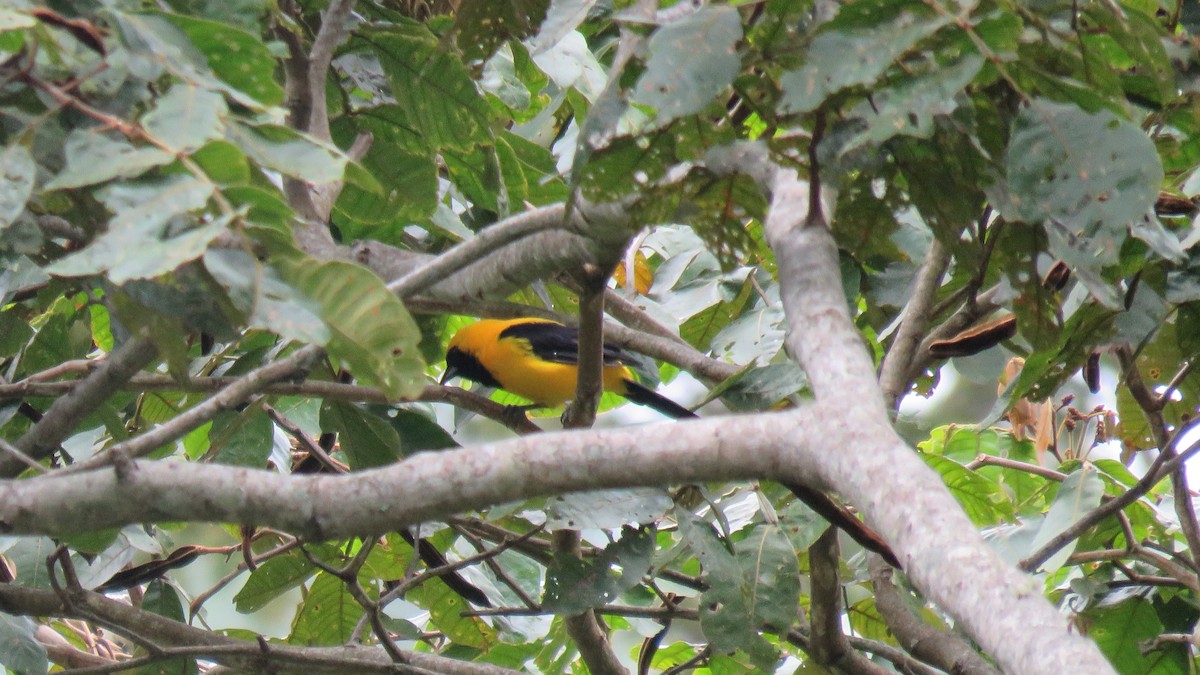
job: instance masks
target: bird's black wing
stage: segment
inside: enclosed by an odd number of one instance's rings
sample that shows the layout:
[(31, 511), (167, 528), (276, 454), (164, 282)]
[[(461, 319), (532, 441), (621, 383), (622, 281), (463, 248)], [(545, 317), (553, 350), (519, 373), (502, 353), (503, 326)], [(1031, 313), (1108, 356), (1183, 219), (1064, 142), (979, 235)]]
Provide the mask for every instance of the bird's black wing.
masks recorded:
[[(546, 361), (577, 366), (579, 359), (579, 337), (577, 328), (549, 322), (530, 322), (515, 324), (504, 329), (499, 335), (499, 339), (511, 338), (524, 340), (528, 343), (533, 354)], [(630, 360), (630, 356), (617, 347), (605, 344), (603, 351), (603, 361), (605, 365), (619, 365)]]

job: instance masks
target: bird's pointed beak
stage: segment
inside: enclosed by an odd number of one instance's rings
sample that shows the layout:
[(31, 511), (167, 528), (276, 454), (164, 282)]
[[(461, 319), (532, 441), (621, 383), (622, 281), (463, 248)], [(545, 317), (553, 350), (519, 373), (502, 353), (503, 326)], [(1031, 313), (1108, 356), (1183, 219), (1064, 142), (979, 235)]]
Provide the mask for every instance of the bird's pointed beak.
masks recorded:
[(453, 378), (459, 375), (458, 369), (454, 366), (448, 365), (441, 378), (439, 384), (444, 386)]

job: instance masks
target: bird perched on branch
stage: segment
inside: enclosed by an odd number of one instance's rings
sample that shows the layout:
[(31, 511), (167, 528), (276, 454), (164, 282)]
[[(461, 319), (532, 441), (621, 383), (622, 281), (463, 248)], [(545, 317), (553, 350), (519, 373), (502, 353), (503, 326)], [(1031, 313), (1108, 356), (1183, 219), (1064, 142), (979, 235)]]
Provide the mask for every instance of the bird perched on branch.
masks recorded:
[[(507, 320), (482, 320), (460, 329), (450, 341), (446, 358), (447, 368), (441, 380), (442, 385), (455, 377), (461, 377), (484, 385), (502, 389), (528, 399), (538, 405), (550, 408), (558, 407), (575, 397), (578, 376), (579, 348), (578, 330), (549, 320), (523, 318)], [(621, 395), (632, 402), (649, 407), (672, 418), (695, 417), (694, 412), (637, 383), (632, 372), (625, 364), (631, 357), (616, 347), (605, 345), (603, 355), (603, 390)]]
[[(461, 328), (450, 340), (446, 357), (446, 369), (441, 379), (443, 385), (456, 376), (484, 385), (502, 389), (530, 400), (539, 406), (557, 407), (574, 398), (578, 379), (579, 339), (578, 329), (545, 319), (522, 318), (506, 320), (482, 320)], [(635, 403), (649, 407), (669, 417), (677, 419), (698, 417), (695, 413), (636, 382), (630, 369), (625, 364), (631, 357), (618, 348), (604, 345), (602, 383), (604, 391), (616, 393)], [(842, 529), (863, 547), (878, 553), (893, 566), (901, 567), (886, 542), (843, 507), (822, 492), (796, 484), (784, 484), (798, 498), (833, 525)]]

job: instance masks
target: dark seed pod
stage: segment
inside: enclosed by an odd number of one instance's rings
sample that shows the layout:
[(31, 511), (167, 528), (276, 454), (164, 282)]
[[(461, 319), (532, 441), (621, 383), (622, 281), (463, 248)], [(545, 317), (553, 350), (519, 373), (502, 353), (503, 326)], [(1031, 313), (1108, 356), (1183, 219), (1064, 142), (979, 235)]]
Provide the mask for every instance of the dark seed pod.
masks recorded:
[(1069, 281), (1071, 272), (1069, 266), (1062, 261), (1057, 261), (1048, 271), (1042, 281), (1043, 287), (1051, 291), (1061, 291)]
[(1083, 369), (1083, 376), (1090, 392), (1096, 395), (1100, 390), (1100, 352), (1093, 352), (1088, 358)]
[(937, 341), (931, 344), (929, 348), (930, 355), (936, 358), (944, 358), (968, 356), (979, 353), (1007, 339), (1011, 338), (1016, 334), (1017, 324), (1015, 315), (1008, 315), (970, 328), (949, 339)]

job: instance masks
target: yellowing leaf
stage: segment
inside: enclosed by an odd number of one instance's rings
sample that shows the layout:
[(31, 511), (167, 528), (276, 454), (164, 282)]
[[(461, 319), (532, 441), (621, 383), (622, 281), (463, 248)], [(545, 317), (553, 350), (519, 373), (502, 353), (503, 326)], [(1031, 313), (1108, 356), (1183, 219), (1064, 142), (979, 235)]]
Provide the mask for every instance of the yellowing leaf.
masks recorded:
[[(654, 281), (654, 275), (649, 266), (647, 258), (640, 251), (635, 254), (632, 278), (634, 290), (639, 294), (644, 295), (648, 293)], [(628, 288), (630, 276), (623, 259), (616, 267), (613, 277), (619, 288)]]

